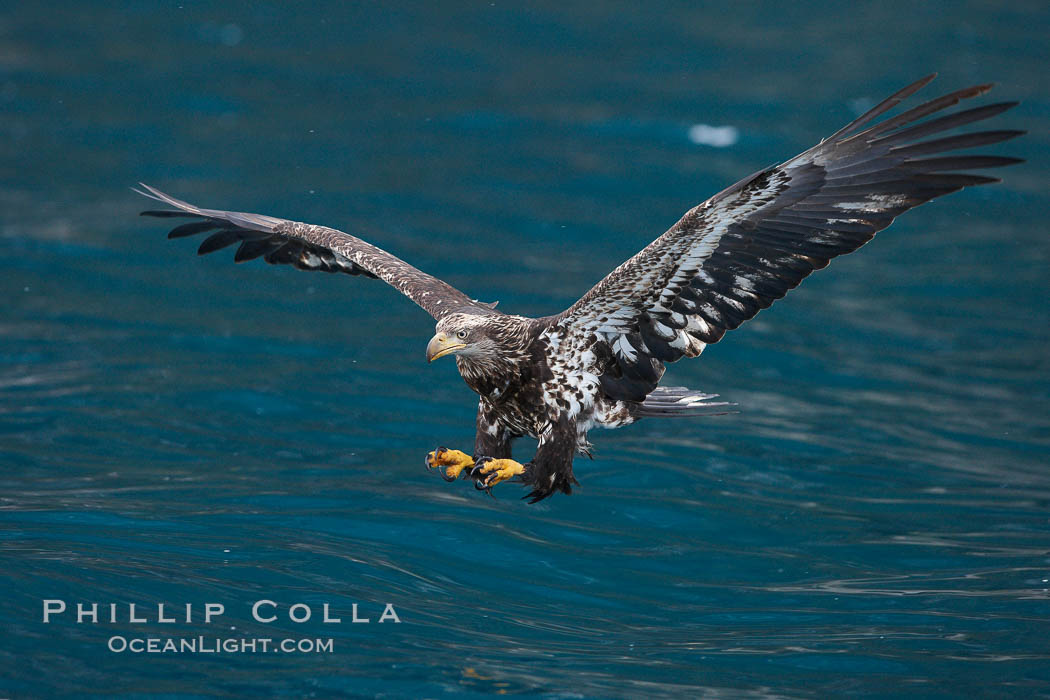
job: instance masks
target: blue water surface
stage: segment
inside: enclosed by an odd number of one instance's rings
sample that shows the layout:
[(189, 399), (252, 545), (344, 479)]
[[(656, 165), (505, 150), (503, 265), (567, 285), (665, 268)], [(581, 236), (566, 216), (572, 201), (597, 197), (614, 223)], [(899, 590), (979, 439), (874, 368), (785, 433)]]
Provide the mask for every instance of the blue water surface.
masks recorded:
[[(1050, 5), (966, 3), (366, 3), (13, 2), (0, 9), (0, 241), (5, 249), (0, 349), (0, 697), (477, 697), (499, 694), (545, 697), (1050, 697), (1050, 399), (1047, 156)], [(594, 433), (595, 460), (577, 460), (578, 492), (528, 506), (514, 484), (497, 486), (495, 499), (425, 472), (422, 456), (437, 445), (470, 448), (476, 402), (449, 362), (424, 363), (432, 319), (380, 282), (194, 256), (196, 242), (165, 240), (163, 223), (136, 217), (146, 203), (127, 189), (139, 179), (205, 206), (269, 213), (350, 230), (506, 311), (539, 316), (561, 310), (698, 202), (748, 173), (803, 150), (894, 90), (935, 69), (942, 75), (925, 95), (997, 80), (996, 98), (1024, 101), (996, 127), (1028, 129), (1027, 137), (991, 150), (1029, 159), (1003, 172), (1004, 183), (955, 194), (908, 214), (858, 254), (840, 260), (695, 360), (670, 367), (668, 381), (718, 393), (739, 405), (738, 414)], [(108, 651), (111, 637), (333, 639), (331, 653), (136, 653)], [(43, 624), (43, 599), (104, 604), (100, 622), (78, 624), (71, 611)], [(195, 607), (191, 622), (157, 623), (157, 603)], [(277, 621), (256, 623), (249, 610), (256, 600), (279, 602)], [(288, 621), (293, 603), (311, 606), (309, 622)], [(225, 615), (204, 624), (206, 602), (224, 603)], [(127, 621), (128, 602), (146, 610), (147, 624)], [(122, 604), (119, 622), (105, 621), (109, 602)], [(388, 602), (402, 622), (377, 622)], [(343, 624), (320, 621), (325, 602)], [(353, 603), (370, 624), (350, 623)]]

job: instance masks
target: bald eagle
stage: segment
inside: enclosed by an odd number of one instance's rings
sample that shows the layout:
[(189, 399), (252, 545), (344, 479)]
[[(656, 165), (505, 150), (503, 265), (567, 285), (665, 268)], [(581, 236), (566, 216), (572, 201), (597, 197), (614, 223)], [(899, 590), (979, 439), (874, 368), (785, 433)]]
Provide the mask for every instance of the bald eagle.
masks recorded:
[[(980, 131), (946, 136), (942, 133), (1001, 114), (1018, 103), (1002, 102), (925, 118), (988, 91), (992, 85), (973, 86), (927, 102), (880, 121), (875, 120), (933, 80), (932, 74), (899, 91), (804, 153), (747, 177), (690, 210), (664, 234), (606, 276), (563, 313), (539, 318), (505, 314), (365, 241), (336, 229), (257, 214), (199, 208), (144, 185), (138, 192), (173, 208), (142, 212), (148, 216), (190, 218), (167, 234), (170, 239), (209, 233), (197, 251), (202, 255), (236, 244), (235, 262), (261, 257), (268, 263), (382, 279), (436, 318), (436, 332), (425, 349), (428, 362), (453, 354), (461, 377), (480, 396), (473, 453), (441, 447), (426, 455), (425, 464), (451, 482), (463, 475), (484, 491), (509, 478), (525, 483), (532, 503), (558, 492), (572, 493), (574, 455), (591, 453), (587, 433), (594, 427), (617, 428), (647, 417), (699, 416), (726, 411), (715, 395), (659, 384), (667, 363), (696, 356), (838, 256), (855, 251), (907, 209), (968, 186), (997, 182), (997, 178), (957, 172), (1015, 164), (1021, 159), (987, 155), (940, 155), (947, 152), (1005, 141), (1025, 132), (1013, 130)], [(532, 461), (522, 464), (511, 459), (512, 441), (526, 435), (539, 441)]]

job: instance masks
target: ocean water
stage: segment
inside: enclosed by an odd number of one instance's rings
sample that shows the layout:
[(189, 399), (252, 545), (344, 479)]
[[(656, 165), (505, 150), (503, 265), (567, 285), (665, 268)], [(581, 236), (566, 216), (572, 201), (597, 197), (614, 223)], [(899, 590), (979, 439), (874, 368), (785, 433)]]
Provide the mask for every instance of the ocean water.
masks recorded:
[[(348, 4), (10, 3), (0, 10), (0, 238), (5, 249), (0, 354), (0, 697), (551, 697), (1050, 697), (1050, 339), (1046, 170), (1050, 9), (1043, 3), (759, 4), (736, 6), (536, 3)], [(736, 401), (739, 413), (693, 421), (650, 422), (594, 435), (595, 460), (577, 459), (578, 492), (527, 506), (515, 484), (497, 486), (494, 498), (425, 473), (422, 456), (439, 444), (470, 449), (475, 401), (449, 361), (425, 364), (432, 319), (380, 282), (194, 256), (196, 242), (165, 240), (163, 224), (135, 216), (147, 204), (127, 188), (141, 180), (203, 206), (256, 211), (348, 229), (510, 312), (539, 315), (558, 312), (701, 200), (748, 173), (805, 149), (893, 90), (935, 69), (942, 75), (924, 95), (997, 80), (994, 98), (1024, 101), (995, 127), (1029, 129), (1028, 136), (992, 150), (1029, 159), (1002, 172), (1004, 183), (956, 194), (909, 213), (864, 249), (833, 264), (695, 360), (672, 365), (667, 379)], [(123, 639), (332, 639), (331, 652), (159, 653), (109, 650)], [(250, 608), (258, 600), (275, 602), (277, 620), (256, 622)], [(100, 621), (76, 623), (75, 604), (100, 603)], [(43, 623), (44, 600), (64, 600), (68, 610)], [(224, 604), (224, 614), (204, 623), (205, 604)], [(158, 602), (179, 619), (158, 623)], [(400, 621), (378, 621), (389, 603)], [(129, 621), (131, 602), (148, 622)]]

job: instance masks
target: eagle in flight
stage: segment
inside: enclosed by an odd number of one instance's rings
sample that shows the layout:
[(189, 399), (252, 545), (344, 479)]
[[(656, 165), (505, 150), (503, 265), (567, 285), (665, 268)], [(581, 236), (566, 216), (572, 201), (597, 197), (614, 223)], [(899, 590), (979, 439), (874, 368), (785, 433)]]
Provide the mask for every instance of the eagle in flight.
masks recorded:
[[(699, 416), (726, 411), (714, 396), (682, 387), (659, 387), (666, 363), (700, 355), (704, 348), (757, 314), (833, 258), (857, 250), (904, 211), (964, 187), (998, 182), (997, 178), (958, 172), (1009, 165), (1021, 159), (990, 155), (941, 155), (947, 152), (1006, 141), (1025, 132), (1013, 130), (990, 130), (950, 135), (942, 133), (1001, 114), (1018, 103), (1004, 102), (941, 114), (942, 110), (989, 91), (991, 84), (962, 89), (875, 121), (935, 78), (932, 74), (902, 89), (804, 153), (749, 176), (686, 212), (669, 230), (610, 273), (563, 313), (539, 318), (505, 314), (359, 238), (331, 228), (257, 214), (199, 208), (144, 185), (140, 193), (172, 208), (142, 212), (152, 217), (193, 219), (171, 230), (169, 239), (209, 233), (197, 250), (201, 256), (237, 243), (236, 262), (261, 257), (268, 263), (382, 279), (436, 318), (436, 332), (425, 348), (428, 362), (453, 354), (462, 379), (480, 396), (473, 453), (440, 447), (426, 456), (425, 464), (451, 482), (463, 475), (486, 492), (502, 480), (517, 479), (529, 487), (532, 503), (558, 492), (571, 493), (574, 455), (591, 453), (587, 435), (593, 427), (617, 428), (647, 417)], [(524, 464), (512, 460), (512, 441), (526, 435), (539, 441), (532, 461)]]

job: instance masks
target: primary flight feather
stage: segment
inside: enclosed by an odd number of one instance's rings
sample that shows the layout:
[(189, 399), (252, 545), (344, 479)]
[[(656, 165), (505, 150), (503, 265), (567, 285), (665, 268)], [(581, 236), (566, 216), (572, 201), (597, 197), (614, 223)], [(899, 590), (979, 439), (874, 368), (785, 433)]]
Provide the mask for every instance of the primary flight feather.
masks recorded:
[[(876, 120), (934, 79), (932, 75), (907, 86), (801, 155), (748, 177), (688, 211), (672, 228), (610, 273), (567, 310), (551, 317), (533, 318), (504, 314), (371, 244), (335, 229), (255, 214), (198, 208), (143, 184), (141, 193), (174, 208), (142, 212), (148, 216), (192, 218), (169, 233), (169, 239), (208, 233), (198, 251), (201, 255), (237, 244), (236, 262), (261, 257), (269, 263), (383, 279), (432, 315), (438, 323), (426, 351), (428, 361), (452, 354), (466, 383), (480, 396), (473, 454), (438, 447), (425, 460), (449, 482), (466, 475), (482, 490), (513, 477), (527, 485), (532, 503), (577, 484), (571, 467), (576, 453), (589, 454), (588, 430), (596, 426), (616, 428), (646, 417), (708, 415), (723, 411), (726, 403), (710, 401), (715, 396), (679, 387), (659, 387), (665, 363), (696, 355), (779, 298), (833, 258), (856, 250), (908, 209), (961, 188), (999, 181), (965, 171), (1009, 165), (1021, 160), (1005, 156), (941, 154), (1004, 141), (1024, 133), (1016, 130), (990, 130), (944, 136), (944, 132), (1000, 114), (1017, 104), (1004, 102), (932, 116), (991, 89), (989, 84), (959, 90), (880, 121)], [(511, 459), (511, 441), (527, 434), (540, 442), (532, 460), (524, 465)]]

